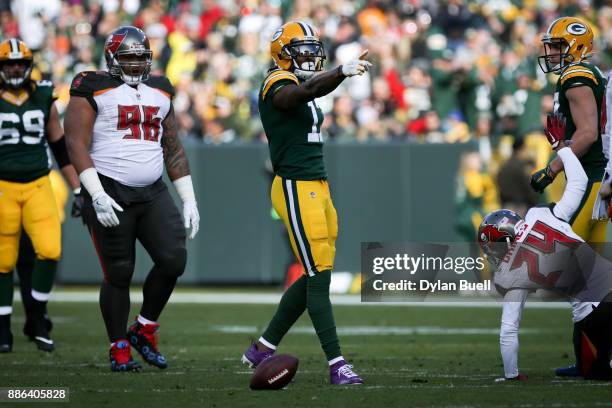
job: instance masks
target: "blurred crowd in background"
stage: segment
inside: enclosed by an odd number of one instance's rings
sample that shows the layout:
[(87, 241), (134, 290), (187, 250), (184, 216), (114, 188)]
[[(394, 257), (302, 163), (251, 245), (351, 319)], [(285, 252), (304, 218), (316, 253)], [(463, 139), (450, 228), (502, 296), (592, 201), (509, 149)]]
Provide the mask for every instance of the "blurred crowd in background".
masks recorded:
[[(374, 68), (366, 75), (345, 80), (341, 87), (318, 103), (326, 113), (323, 131), (326, 141), (347, 142), (470, 143), (475, 148), (462, 159), (458, 200), (472, 200), (483, 208), (498, 205), (499, 194), (490, 192), (506, 178), (512, 180), (518, 170), (527, 173), (545, 164), (550, 150), (541, 132), (544, 115), (551, 110), (556, 75), (541, 73), (536, 62), (542, 51), (540, 37), (552, 20), (562, 15), (579, 16), (591, 24), (596, 36), (593, 60), (603, 71), (612, 68), (612, 7), (604, 0), (303, 0), (0, 0), (0, 26), (3, 38), (19, 36), (35, 51), (37, 68), (58, 87), (60, 113), (68, 102), (70, 81), (79, 71), (104, 69), (102, 50), (105, 38), (116, 27), (127, 23), (142, 28), (149, 37), (154, 54), (154, 72), (167, 75), (178, 91), (174, 101), (181, 137), (213, 144), (244, 142), (266, 142), (256, 108), (260, 84), (270, 66), (269, 39), (282, 22), (294, 19), (308, 20), (319, 29), (326, 51), (328, 69), (356, 57), (366, 48)], [(539, 200), (525, 193), (525, 200)], [(503, 168), (510, 161), (515, 168)]]

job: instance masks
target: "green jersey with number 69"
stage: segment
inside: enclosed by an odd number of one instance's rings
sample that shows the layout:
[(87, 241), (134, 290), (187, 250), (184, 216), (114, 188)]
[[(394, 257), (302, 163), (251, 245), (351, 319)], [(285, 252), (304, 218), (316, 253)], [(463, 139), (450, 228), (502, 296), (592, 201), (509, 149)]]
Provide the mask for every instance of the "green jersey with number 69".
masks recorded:
[(320, 131), (323, 120), (323, 113), (314, 101), (302, 104), (293, 109), (280, 109), (274, 106), (272, 99), (274, 93), (284, 86), (294, 83), (299, 84), (297, 77), (289, 71), (278, 69), (274, 69), (269, 72), (261, 88), (259, 96), (259, 110), (261, 119), (268, 141), (272, 165), (275, 173), (282, 178), (296, 180), (314, 180), (327, 178), (323, 157), (323, 141)]
[(51, 165), (47, 147), (46, 128), (52, 104), (56, 98), (54, 92), (54, 87), (50, 81), (40, 81), (32, 84), (30, 92), (24, 91), (20, 94), (16, 95), (5, 90), (0, 90), (0, 180), (19, 182), (29, 182), (49, 173)]

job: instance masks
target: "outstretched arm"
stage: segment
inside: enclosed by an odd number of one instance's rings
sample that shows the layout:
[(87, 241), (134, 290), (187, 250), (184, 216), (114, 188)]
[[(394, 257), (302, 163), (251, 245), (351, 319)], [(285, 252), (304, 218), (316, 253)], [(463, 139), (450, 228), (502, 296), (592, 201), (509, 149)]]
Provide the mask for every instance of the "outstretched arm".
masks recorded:
[(336, 89), (345, 78), (350, 76), (361, 75), (367, 71), (372, 64), (368, 61), (364, 60), (369, 52), (366, 50), (360, 55), (358, 60), (351, 61), (344, 65), (340, 65), (335, 69), (321, 73), (298, 85), (294, 84), (287, 85), (281, 88), (274, 94), (273, 99), (274, 106), (280, 109), (292, 109), (300, 105), (326, 95)]
[(581, 164), (573, 151), (570, 147), (562, 147), (557, 152), (558, 156), (563, 162), (565, 173), (567, 180), (565, 189), (561, 200), (557, 203), (553, 209), (554, 215), (568, 222), (569, 222), (574, 214), (577, 210), (584, 195), (588, 182), (588, 178)]

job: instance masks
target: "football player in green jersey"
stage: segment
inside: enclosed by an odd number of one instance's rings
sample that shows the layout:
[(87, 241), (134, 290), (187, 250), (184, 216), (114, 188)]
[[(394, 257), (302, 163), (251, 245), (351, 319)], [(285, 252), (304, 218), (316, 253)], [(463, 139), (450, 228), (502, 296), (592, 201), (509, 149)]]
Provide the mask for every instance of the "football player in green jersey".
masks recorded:
[[(602, 148), (602, 139), (605, 111), (602, 107), (605, 97), (606, 79), (598, 68), (587, 61), (592, 49), (593, 31), (585, 21), (574, 17), (561, 17), (552, 22), (542, 40), (544, 46), (545, 54), (539, 58), (540, 67), (545, 73), (552, 72), (559, 75), (554, 96), (554, 111), (562, 113), (567, 120), (565, 130), (566, 140), (572, 139), (572, 149), (579, 159), (589, 179), (589, 184), (578, 209), (571, 220), (572, 229), (582, 238), (589, 243), (600, 243), (606, 241), (606, 220), (591, 220), (593, 208), (606, 166), (606, 160)], [(557, 157), (544, 169), (540, 170), (533, 175), (531, 181), (532, 187), (541, 193), (563, 169), (562, 161)]]
[(323, 113), (316, 103), (316, 98), (324, 96), (336, 89), (345, 78), (364, 74), (372, 64), (365, 59), (367, 51), (363, 52), (359, 58), (329, 71), (322, 71), (325, 52), (317, 30), (306, 22), (291, 21), (277, 30), (271, 41), (271, 53), (276, 67), (270, 70), (261, 87), (259, 97), (259, 111), (269, 145), (270, 154), (275, 176), (271, 191), (272, 204), (288, 229), (292, 248), (306, 271), (284, 294), (276, 312), (262, 336), (247, 349), (242, 358), (243, 362), (253, 367), (273, 355), (282, 338), (302, 314), (307, 309), (329, 364), (331, 384), (362, 384), (362, 380), (342, 357), (329, 295), (329, 289), (335, 254), (335, 243), (338, 231), (337, 216), (330, 194), (323, 158), (323, 141), (320, 131), (323, 120)]
[(56, 98), (50, 81), (31, 81), (32, 53), (21, 40), (9, 39), (0, 43), (0, 352), (11, 352), (13, 339), (10, 327), (10, 317), (12, 312), (13, 280), (12, 272), (18, 259), (20, 235), (23, 228), (31, 240), (36, 256), (32, 274), (31, 305), (26, 317), (29, 324), (26, 334), (34, 341), (39, 349), (51, 352), (54, 348), (54, 344), (50, 337), (44, 316), (61, 252), (61, 232), (60, 219), (49, 177), (51, 162), (48, 153), (48, 147), (52, 150), (60, 168), (73, 188), (80, 187), (77, 175), (68, 158), (57, 109), (54, 104)]
[[(552, 72), (559, 75), (554, 96), (554, 112), (562, 114), (566, 119), (564, 125), (565, 139), (572, 141), (571, 148), (578, 158), (588, 177), (588, 184), (579, 206), (570, 220), (572, 230), (588, 243), (600, 243), (606, 241), (606, 220), (592, 219), (593, 208), (597, 198), (606, 165), (606, 161), (602, 146), (602, 135), (605, 124), (605, 110), (604, 106), (606, 83), (606, 79), (597, 67), (589, 63), (588, 59), (592, 53), (593, 32), (588, 23), (576, 17), (561, 17), (552, 22), (542, 39), (545, 53), (538, 60), (542, 71), (546, 73)], [(556, 156), (547, 167), (533, 174), (530, 185), (537, 191), (542, 192), (564, 168), (560, 158)], [(555, 369), (558, 376), (581, 376), (577, 366), (573, 365), (569, 367)]]

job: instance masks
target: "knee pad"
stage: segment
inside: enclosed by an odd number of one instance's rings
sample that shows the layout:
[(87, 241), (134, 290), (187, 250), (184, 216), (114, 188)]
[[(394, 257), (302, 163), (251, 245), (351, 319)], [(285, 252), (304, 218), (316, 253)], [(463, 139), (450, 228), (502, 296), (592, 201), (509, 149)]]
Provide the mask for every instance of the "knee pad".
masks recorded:
[(49, 242), (44, 245), (38, 248), (36, 253), (38, 258), (42, 259), (55, 261), (59, 261), (61, 254), (61, 243), (53, 243)]
[(105, 274), (106, 282), (115, 287), (122, 288), (129, 288), (134, 269), (134, 263), (129, 260), (116, 260), (118, 261), (107, 262), (105, 266)]
[(6, 248), (5, 250), (0, 249), (0, 273), (7, 273), (12, 272), (16, 265), (18, 257), (18, 253), (16, 249)]
[(184, 272), (186, 264), (186, 251), (185, 247), (181, 246), (182, 247), (177, 247), (172, 250), (167, 252), (160, 257), (156, 259), (155, 265), (158, 271), (165, 275), (170, 276), (177, 277), (181, 276)]

